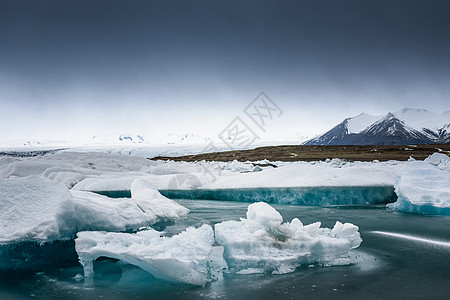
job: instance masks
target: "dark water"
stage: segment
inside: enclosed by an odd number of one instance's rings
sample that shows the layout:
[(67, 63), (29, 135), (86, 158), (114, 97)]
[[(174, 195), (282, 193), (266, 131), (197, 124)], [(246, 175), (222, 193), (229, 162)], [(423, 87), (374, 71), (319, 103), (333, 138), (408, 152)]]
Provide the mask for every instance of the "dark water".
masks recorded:
[[(139, 268), (109, 259), (98, 260), (95, 264), (95, 277), (92, 284), (85, 284), (80, 276), (82, 269), (78, 264), (61, 267), (56, 265), (43, 270), (31, 272), (9, 272), (0, 274), (0, 299), (53, 298), (76, 299), (126, 299), (130, 298), (151, 299), (319, 299), (327, 298), (358, 299), (392, 299), (407, 298), (448, 299), (450, 292), (450, 217), (412, 215), (399, 213), (386, 210), (384, 205), (338, 206), (328, 207), (281, 205), (273, 205), (287, 221), (297, 216), (305, 225), (320, 220), (323, 226), (332, 227), (336, 220), (353, 223), (359, 226), (363, 241), (360, 247), (351, 254), (352, 265), (347, 266), (331, 267), (305, 266), (290, 274), (280, 275), (241, 275), (224, 273), (222, 277), (204, 287), (194, 287), (157, 280)], [(192, 211), (187, 218), (176, 223), (165, 230), (171, 233), (176, 234), (188, 226), (208, 223), (212, 225), (218, 222), (245, 217), (248, 203), (224, 201), (190, 200), (178, 200)], [(391, 236), (384, 233), (394, 233), (400, 236)]]

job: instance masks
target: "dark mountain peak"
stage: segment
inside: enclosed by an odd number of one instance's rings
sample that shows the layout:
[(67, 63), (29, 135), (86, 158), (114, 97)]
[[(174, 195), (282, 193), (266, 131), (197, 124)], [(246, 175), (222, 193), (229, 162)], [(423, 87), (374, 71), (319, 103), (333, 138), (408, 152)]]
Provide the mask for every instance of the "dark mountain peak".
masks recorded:
[(382, 119), (395, 119), (393, 118), (397, 119), (395, 115), (391, 112), (390, 112)]
[(390, 125), (398, 124), (398, 125), (403, 127), (407, 125), (401, 120), (396, 117), (397, 116), (390, 112), (386, 115), (386, 116), (379, 120), (375, 122), (371, 125), (364, 130), (366, 130), (370, 128), (384, 126), (382, 127), (392, 124)]
[(347, 128), (349, 120), (353, 119), (351, 118), (347, 118), (345, 119), (340, 123), (337, 125), (345, 126)]
[(368, 133), (373, 134), (377, 134), (381, 132), (385, 132), (388, 135), (394, 135), (398, 132), (403, 131), (410, 131), (414, 130), (411, 128), (407, 128), (407, 127), (404, 122), (398, 119), (394, 114), (390, 113), (388, 113), (385, 117), (378, 121), (377, 121), (371, 125), (361, 132), (361, 133), (366, 134)]

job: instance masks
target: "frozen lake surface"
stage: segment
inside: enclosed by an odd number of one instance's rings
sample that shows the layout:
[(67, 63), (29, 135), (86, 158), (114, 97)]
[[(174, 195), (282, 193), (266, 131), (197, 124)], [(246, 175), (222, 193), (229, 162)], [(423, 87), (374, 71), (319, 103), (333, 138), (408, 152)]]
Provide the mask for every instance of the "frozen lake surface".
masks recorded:
[[(204, 287), (196, 287), (157, 280), (146, 272), (132, 265), (127, 265), (111, 259), (98, 259), (94, 265), (95, 275), (91, 283), (85, 283), (81, 275), (83, 271), (81, 266), (76, 262), (66, 265), (55, 265), (46, 269), (33, 272), (7, 272), (0, 274), (0, 299), (45, 298), (86, 299), (144, 298), (151, 299), (253, 299), (350, 298), (366, 299), (371, 298), (404, 298), (408, 297), (438, 299), (448, 298), (450, 291), (450, 216), (426, 216), (401, 213), (385, 209), (385, 205), (376, 205), (330, 206), (326, 207), (285, 205), (273, 204), (286, 221), (297, 217), (305, 224), (321, 221), (323, 227), (332, 227), (336, 221), (353, 223), (359, 226), (363, 242), (358, 249), (351, 251), (351, 266), (323, 267), (315, 265), (303, 266), (292, 273), (283, 275), (212, 273), (218, 278)], [(199, 226), (205, 222), (211, 225), (228, 220), (239, 220), (247, 211), (248, 203), (216, 200), (176, 200), (191, 211), (189, 215), (166, 228), (166, 234), (177, 234), (189, 226)]]

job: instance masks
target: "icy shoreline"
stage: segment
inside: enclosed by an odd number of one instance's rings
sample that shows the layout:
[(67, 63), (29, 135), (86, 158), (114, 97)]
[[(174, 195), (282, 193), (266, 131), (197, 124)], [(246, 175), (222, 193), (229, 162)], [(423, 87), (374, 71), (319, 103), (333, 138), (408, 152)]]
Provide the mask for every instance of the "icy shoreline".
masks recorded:
[(255, 168), (251, 162), (193, 162), (153, 161), (140, 157), (94, 152), (59, 152), (54, 154), (32, 157), (0, 157), (0, 178), (6, 178), (36, 176), (58, 182), (76, 190), (94, 191), (107, 190), (130, 190), (132, 182), (138, 178), (144, 179), (152, 183), (158, 189), (170, 189), (171, 187), (183, 189), (190, 188), (216, 189), (229, 188), (292, 187), (341, 186), (393, 186), (396, 173), (405, 163), (396, 161), (382, 162), (348, 162), (337, 159), (314, 162), (273, 162), (279, 168), (265, 167)]

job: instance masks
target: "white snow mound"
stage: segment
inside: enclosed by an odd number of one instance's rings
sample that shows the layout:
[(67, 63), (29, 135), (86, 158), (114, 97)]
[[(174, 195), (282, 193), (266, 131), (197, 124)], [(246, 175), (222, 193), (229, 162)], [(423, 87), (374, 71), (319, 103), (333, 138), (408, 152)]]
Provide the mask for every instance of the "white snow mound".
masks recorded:
[(98, 232), (79, 232), (75, 241), (80, 262), (83, 266), (85, 277), (93, 276), (93, 263), (99, 256), (117, 259), (139, 267), (147, 271), (157, 278), (165, 280), (202, 286), (209, 282), (209, 270), (208, 261), (211, 254), (214, 241), (214, 234), (211, 226), (205, 224), (198, 228), (190, 227), (179, 234), (171, 237), (161, 237), (161, 233), (152, 229), (139, 232), (135, 234)]
[(334, 229), (320, 228), (321, 223), (319, 222), (304, 226), (300, 220), (295, 218), (290, 222), (283, 223), (281, 215), (272, 207), (268, 203), (259, 202), (249, 205), (246, 219), (239, 221), (226, 221), (215, 225), (216, 242), (224, 246), (224, 257), (230, 270), (242, 274), (249, 274), (254, 270), (258, 273), (262, 271), (274, 274), (280, 274), (292, 272), (298, 267), (303, 264), (317, 263), (325, 265), (346, 262), (345, 258), (350, 250), (358, 247), (362, 241), (358, 232), (359, 228), (353, 224), (336, 222)]
[(160, 219), (176, 219), (189, 213), (188, 209), (182, 206), (175, 201), (169, 199), (161, 195), (159, 191), (150, 183), (142, 179), (136, 179), (131, 186), (131, 199), (139, 203), (138, 207), (143, 211), (151, 211)]
[(434, 153), (428, 157), (423, 161), (426, 162), (437, 167), (442, 170), (450, 171), (450, 158), (448, 155), (440, 153)]

